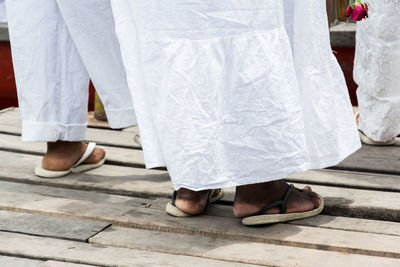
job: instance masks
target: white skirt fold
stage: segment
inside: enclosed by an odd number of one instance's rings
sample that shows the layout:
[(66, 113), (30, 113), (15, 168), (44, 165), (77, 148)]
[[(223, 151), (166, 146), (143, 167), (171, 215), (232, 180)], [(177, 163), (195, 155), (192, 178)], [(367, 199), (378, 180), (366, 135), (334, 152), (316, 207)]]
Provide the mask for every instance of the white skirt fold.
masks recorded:
[(360, 147), (357, 131), (343, 75), (330, 49), (325, 4), (310, 0), (305, 1), (281, 0), (264, 1), (250, 0), (223, 0), (219, 1), (181, 0), (170, 1), (164, 0), (130, 1), (112, 0), (118, 36), (140, 128), (147, 167), (167, 166), (175, 189), (183, 187), (196, 190), (234, 186), (264, 182), (284, 178), (289, 174), (313, 168), (322, 168), (336, 164)]

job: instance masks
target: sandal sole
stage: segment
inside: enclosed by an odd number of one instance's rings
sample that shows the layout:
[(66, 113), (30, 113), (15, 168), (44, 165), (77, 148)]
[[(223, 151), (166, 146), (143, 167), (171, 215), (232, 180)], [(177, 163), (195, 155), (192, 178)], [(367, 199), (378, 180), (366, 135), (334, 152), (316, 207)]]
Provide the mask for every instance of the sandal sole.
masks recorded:
[(103, 165), (105, 161), (105, 157), (103, 159), (96, 163), (92, 164), (83, 164), (65, 171), (52, 171), (44, 169), (41, 165), (40, 167), (40, 165), (35, 168), (35, 175), (36, 175), (42, 178), (48, 178), (50, 179), (63, 177), (71, 173), (80, 173), (94, 169), (99, 167)]
[(248, 226), (266, 225), (270, 224), (286, 222), (301, 219), (303, 219), (315, 216), (319, 214), (320, 214), (324, 207), (324, 201), (321, 197), (321, 203), (319, 207), (313, 210), (309, 211), (296, 213), (280, 214), (272, 214), (253, 216), (247, 217), (243, 219), (242, 220), (242, 224)]
[[(195, 216), (184, 212), (175, 206), (170, 203), (167, 203), (165, 210), (168, 214), (173, 216), (182, 218), (186, 217)], [(209, 203), (213, 203), (217, 201), (223, 197), (224, 195), (224, 193), (222, 189), (217, 196), (210, 197)], [(202, 214), (204, 212), (203, 210)]]

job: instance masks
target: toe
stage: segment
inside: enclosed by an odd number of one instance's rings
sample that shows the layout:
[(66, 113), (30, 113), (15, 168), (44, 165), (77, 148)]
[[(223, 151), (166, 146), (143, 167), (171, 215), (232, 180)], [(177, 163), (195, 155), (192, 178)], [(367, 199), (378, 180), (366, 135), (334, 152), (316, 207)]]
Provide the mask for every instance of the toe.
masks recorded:
[(303, 189), (303, 191), (308, 192), (312, 192), (312, 188), (309, 186), (305, 186)]

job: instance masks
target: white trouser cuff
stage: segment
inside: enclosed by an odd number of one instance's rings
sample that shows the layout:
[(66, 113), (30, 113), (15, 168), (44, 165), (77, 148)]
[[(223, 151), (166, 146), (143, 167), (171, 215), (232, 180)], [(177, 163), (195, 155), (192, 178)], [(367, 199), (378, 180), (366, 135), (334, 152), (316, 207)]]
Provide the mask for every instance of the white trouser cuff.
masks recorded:
[(85, 132), (88, 124), (68, 124), (52, 123), (44, 122), (26, 121), (22, 121), (22, 141), (31, 142), (43, 142), (66, 141), (81, 141), (85, 139)]
[(111, 128), (117, 129), (129, 127), (137, 124), (136, 117), (135, 113), (133, 108), (129, 109), (117, 110), (106, 110), (106, 113), (109, 124)]

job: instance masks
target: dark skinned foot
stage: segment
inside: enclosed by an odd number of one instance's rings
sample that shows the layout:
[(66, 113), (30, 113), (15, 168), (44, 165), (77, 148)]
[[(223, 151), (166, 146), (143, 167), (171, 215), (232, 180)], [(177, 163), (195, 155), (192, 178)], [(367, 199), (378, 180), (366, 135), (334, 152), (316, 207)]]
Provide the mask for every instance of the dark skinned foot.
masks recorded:
[[(249, 216), (257, 212), (266, 205), (283, 199), (288, 189), (289, 185), (281, 179), (277, 181), (241, 186), (237, 186), (233, 207), (233, 212), (235, 216), (241, 218)], [(287, 202), (287, 213), (302, 212), (312, 210), (320, 206), (321, 200), (319, 195), (312, 191), (311, 187), (307, 186), (302, 191), (296, 190), (292, 191)], [(279, 207), (274, 208), (269, 210), (264, 214), (276, 214), (280, 213)]]
[[(42, 160), (42, 167), (47, 170), (54, 171), (64, 171), (70, 169), (82, 156), (86, 150), (87, 144), (83, 142), (72, 142), (59, 141), (55, 142), (47, 142), (47, 151)], [(96, 147), (92, 154), (82, 163), (91, 164), (96, 163), (105, 157), (105, 150), (101, 148)]]
[[(176, 207), (182, 211), (188, 214), (192, 215), (196, 215), (200, 214), (205, 210), (209, 196), (212, 190), (194, 191), (184, 188), (180, 188), (177, 192), (175, 203)], [(216, 188), (212, 196), (217, 196), (221, 190)]]

